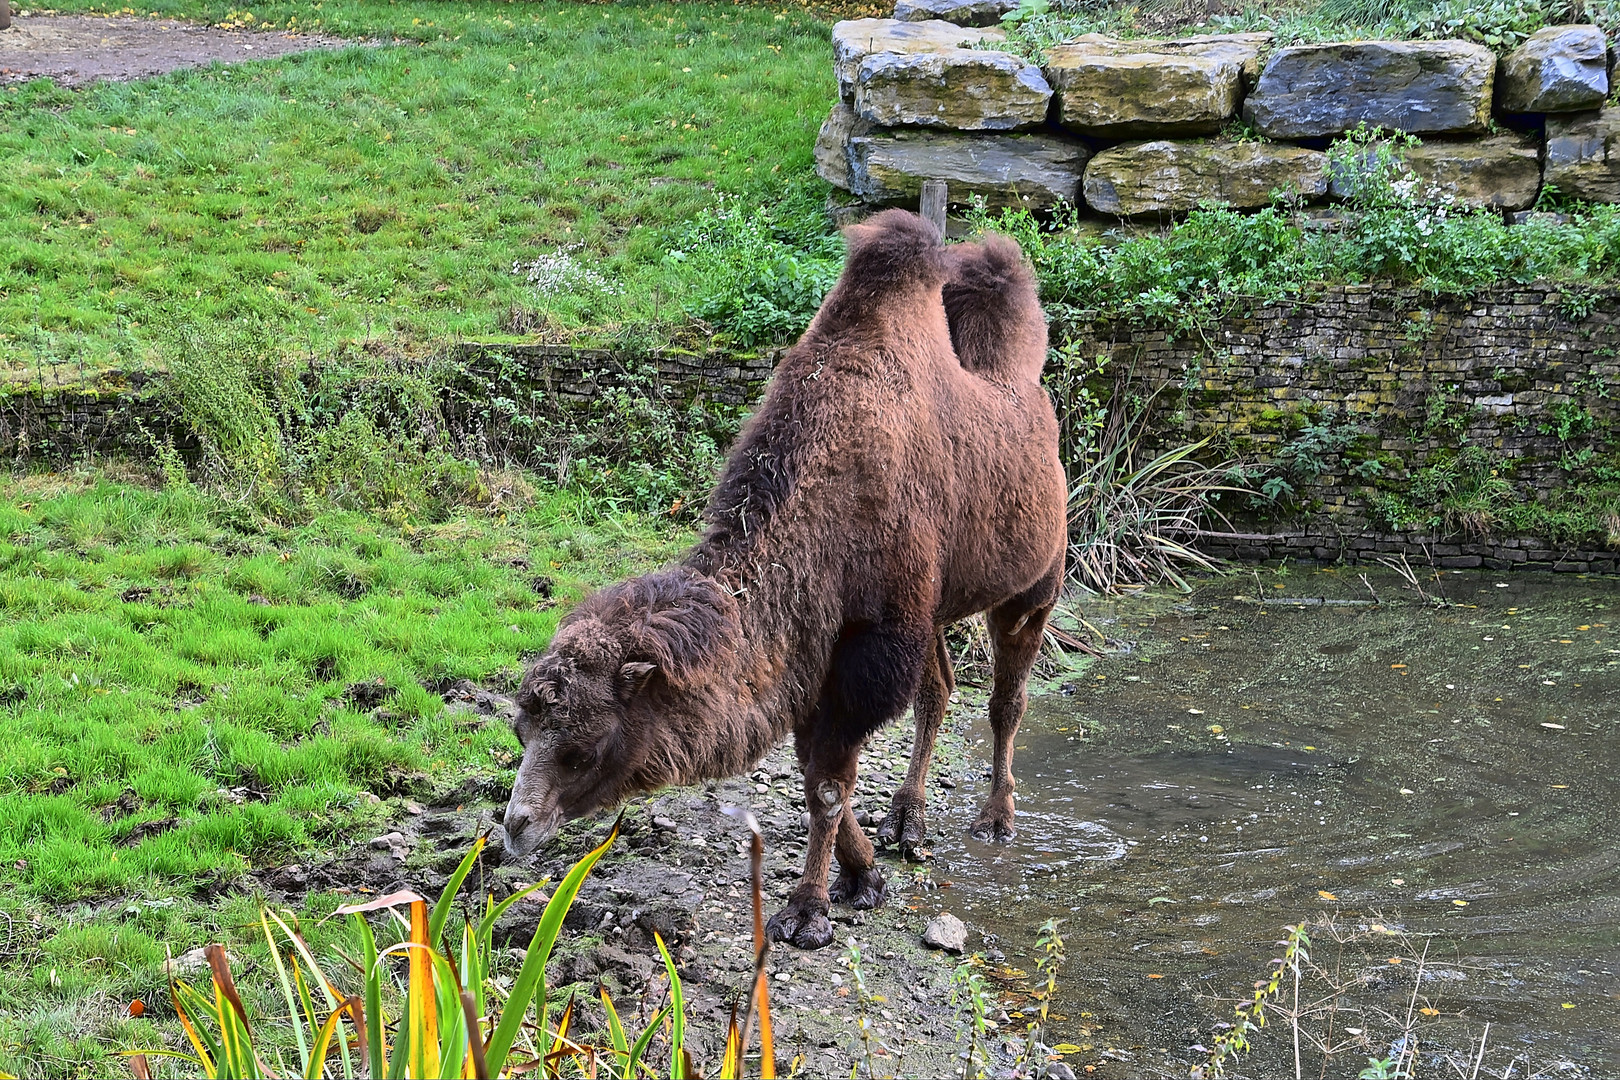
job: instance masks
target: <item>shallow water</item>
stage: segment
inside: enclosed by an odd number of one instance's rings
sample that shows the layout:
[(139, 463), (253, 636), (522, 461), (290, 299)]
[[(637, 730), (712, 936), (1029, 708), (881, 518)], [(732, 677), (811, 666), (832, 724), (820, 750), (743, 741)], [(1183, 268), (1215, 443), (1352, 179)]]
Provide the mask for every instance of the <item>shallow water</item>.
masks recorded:
[[(1388, 1055), (1412, 1015), (1422, 1076), (1468, 1075), (1486, 1023), (1491, 1024), (1481, 1074), (1620, 1076), (1620, 712), (1620, 579), (1450, 574), (1422, 586), (1447, 601), (1435, 607), (1392, 574), (1298, 570), (1216, 580), (1188, 597), (1151, 596), (1084, 606), (1085, 617), (1129, 646), (1033, 702), (1018, 740), (1019, 838), (1006, 848), (976, 843), (962, 834), (987, 781), (931, 791), (939, 840), (932, 873), (944, 899), (1014, 965), (1034, 976), (1034, 929), (1049, 917), (1062, 918), (1068, 949), (1051, 1040), (1076, 1044), (1070, 1063), (1095, 1062), (1104, 1075), (1186, 1075), (1238, 998), (1269, 973), (1286, 925), (1332, 915), (1344, 946), (1318, 925), (1312, 954), (1345, 988), (1307, 976), (1301, 1000), (1323, 1003), (1304, 1038), (1307, 1075), (1354, 1076), (1370, 1056)], [(1294, 1075), (1287, 1025), (1266, 1029), (1240, 1073)], [(1337, 1048), (1326, 1064), (1309, 1048), (1311, 1030)]]

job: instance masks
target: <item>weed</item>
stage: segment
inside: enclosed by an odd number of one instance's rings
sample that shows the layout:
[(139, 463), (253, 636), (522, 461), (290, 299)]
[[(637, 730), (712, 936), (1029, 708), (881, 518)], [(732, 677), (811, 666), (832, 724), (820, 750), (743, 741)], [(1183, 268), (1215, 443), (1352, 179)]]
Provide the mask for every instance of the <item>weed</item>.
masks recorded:
[(1234, 1008), (1235, 1023), (1216, 1036), (1206, 1066), (1195, 1071), (1196, 1076), (1219, 1080), (1227, 1074), (1228, 1061), (1252, 1049), (1253, 1039), (1267, 1024), (1267, 1009), (1279, 999), (1282, 993), (1285, 974), (1292, 976), (1294, 1007), (1298, 1009), (1301, 965), (1309, 961), (1310, 940), (1303, 923), (1286, 928), (1287, 936), (1280, 944), (1284, 947), (1283, 956), (1275, 962), (1268, 981), (1256, 983), (1251, 999)]
[(1045, 1039), (1052, 1001), (1056, 995), (1059, 974), (1066, 958), (1065, 945), (1056, 919), (1048, 919), (1039, 929), (1036, 943), (1042, 954), (1036, 963), (1037, 971), (1044, 979), (1042, 985), (1032, 991), (1032, 996), (1039, 1001), (1037, 1016), (1026, 1025), (1025, 1044), (1020, 1060), (1024, 1065), (1032, 1062), (1038, 1053), (1044, 1059), (1049, 1052)]
[(1542, 434), (1555, 436), (1563, 444), (1596, 428), (1597, 420), (1583, 405), (1574, 401), (1563, 401), (1548, 409), (1545, 417), (1538, 425), (1538, 429)]
[[(638, 1036), (627, 1032), (606, 989), (600, 995), (608, 1025), (609, 1045), (591, 1045), (572, 1033), (575, 1003), (570, 999), (554, 1022), (546, 984), (546, 963), (584, 879), (620, 834), (617, 823), (604, 842), (580, 859), (549, 896), (517, 973), (507, 982), (495, 979), (494, 925), (507, 910), (549, 882), (535, 883), (497, 902), (488, 896), (479, 919), (464, 921), (458, 933), (449, 926), (455, 899), (485, 844), (480, 837), (459, 864), (431, 909), (425, 899), (409, 890), (336, 909), (333, 914), (352, 917), (361, 947), (358, 961), (338, 954), (360, 973), (361, 988), (347, 995), (326, 975), (295, 920), (261, 907), (258, 917), (287, 1010), (271, 1024), (291, 1029), (298, 1054), (295, 1069), (271, 1058), (264, 1019), (253, 1029), (223, 946), (206, 947), (214, 992), (212, 1000), (190, 985), (169, 981), (174, 1012), (196, 1052), (193, 1056), (160, 1049), (125, 1050), (136, 1076), (151, 1076), (149, 1057), (177, 1057), (206, 1077), (445, 1076), (513, 1077), (533, 1072), (560, 1077), (564, 1062), (574, 1061), (585, 1075), (596, 1076), (599, 1062), (626, 1080), (643, 1075), (648, 1048), (668, 1019), (667, 1048), (671, 1080), (700, 1076), (685, 1046), (686, 1008), (681, 980), (662, 937), (653, 935), (668, 978), (669, 1002), (654, 1013)], [(747, 1040), (733, 1013), (717, 1075), (733, 1080), (743, 1075)], [(404, 938), (381, 949), (366, 915), (388, 911), (403, 924)], [(760, 997), (762, 1076), (775, 1076), (768, 1003)], [(759, 867), (763, 848), (754, 845), (755, 910), (761, 905)], [(389, 961), (398, 958), (406, 969), (402, 985), (397, 985)], [(402, 1000), (393, 1025), (385, 1009)], [(335, 1040), (342, 1066), (329, 1064)], [(538, 1023), (525, 1021), (532, 1001)]]
[(1307, 417), (1297, 433), (1276, 452), (1276, 461), (1291, 479), (1298, 484), (1309, 484), (1329, 470), (1340, 456), (1363, 438), (1366, 434), (1353, 416), (1331, 408)]
[(961, 1014), (963, 1025), (957, 1036), (958, 1043), (966, 1035), (967, 1045), (959, 1055), (962, 1059), (962, 1080), (984, 1077), (989, 1064), (987, 1040), (988, 1027), (987, 1022), (991, 1006), (991, 990), (983, 972), (983, 958), (976, 954), (959, 963), (952, 973), (949, 1003)]
[(810, 182), (793, 183), (780, 197), (758, 206), (723, 195), (672, 237), (665, 261), (682, 267), (702, 283), (696, 296), (687, 305), (687, 311), (746, 347), (797, 336), (808, 323), (840, 272), (843, 253), (841, 240), (831, 232), (820, 194)]

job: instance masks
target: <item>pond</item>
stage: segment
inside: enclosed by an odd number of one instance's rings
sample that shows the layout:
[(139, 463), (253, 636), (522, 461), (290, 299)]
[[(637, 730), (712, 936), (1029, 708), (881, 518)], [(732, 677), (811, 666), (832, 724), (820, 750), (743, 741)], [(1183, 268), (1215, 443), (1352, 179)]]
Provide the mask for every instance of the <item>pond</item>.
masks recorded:
[[(1305, 921), (1313, 944), (1299, 987), (1301, 1064), (1306, 1075), (1353, 1076), (1372, 1058), (1417, 1053), (1419, 1076), (1468, 1076), (1484, 1046), (1478, 1075), (1620, 1075), (1620, 710), (1620, 580), (1568, 575), (1420, 574), (1415, 585), (1393, 572), (1343, 569), (1252, 572), (1203, 584), (1192, 594), (1084, 603), (1081, 614), (1120, 647), (1032, 705), (1018, 740), (1019, 838), (1009, 847), (982, 845), (964, 835), (988, 776), (937, 794), (933, 881), (1006, 964), (1035, 976), (1035, 928), (1058, 917), (1067, 948), (1050, 1040), (1085, 1047), (1110, 1075), (1187, 1076), (1237, 1002), (1271, 974), (1288, 926)], [(1276, 1010), (1237, 1071), (1243, 1075), (1294, 1075), (1294, 1031)], [(1285, 973), (1281, 1006), (1294, 1007), (1293, 974)]]

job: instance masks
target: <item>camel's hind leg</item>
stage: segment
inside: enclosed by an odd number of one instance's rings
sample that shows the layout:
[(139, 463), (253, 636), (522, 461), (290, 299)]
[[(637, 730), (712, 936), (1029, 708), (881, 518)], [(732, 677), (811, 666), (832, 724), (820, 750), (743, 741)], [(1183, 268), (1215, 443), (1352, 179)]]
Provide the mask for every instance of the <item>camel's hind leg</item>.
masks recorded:
[(1039, 655), (1047, 619), (1056, 600), (1061, 579), (1061, 562), (1053, 572), (1026, 593), (990, 610), (986, 615), (994, 652), (994, 679), (988, 712), (995, 744), (991, 791), (970, 831), (982, 840), (1008, 840), (1014, 835), (1014, 780), (1011, 767), (1014, 737), (1027, 705), (1026, 681)]
[(898, 846), (903, 856), (910, 858), (918, 855), (926, 834), (925, 809), (925, 786), (933, 749), (954, 685), (953, 670), (942, 628), (928, 657), (914, 706), (915, 732), (913, 749), (905, 780), (892, 797), (890, 811), (877, 830), (878, 841), (885, 846)]

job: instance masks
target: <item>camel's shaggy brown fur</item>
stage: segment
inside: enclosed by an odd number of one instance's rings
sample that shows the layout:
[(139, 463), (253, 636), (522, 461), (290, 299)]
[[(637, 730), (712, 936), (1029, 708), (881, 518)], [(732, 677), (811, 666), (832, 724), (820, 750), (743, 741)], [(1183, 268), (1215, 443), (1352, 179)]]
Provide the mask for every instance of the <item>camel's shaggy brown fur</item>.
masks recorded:
[[(563, 820), (614, 804), (634, 793), (743, 772), (791, 731), (795, 736), (813, 820), (803, 882), (769, 929), (774, 937), (812, 948), (830, 942), (829, 898), (868, 907), (882, 902), (883, 880), (849, 805), (860, 746), (872, 732), (916, 702), (917, 736), (911, 769), (878, 835), (911, 848), (923, 838), (923, 778), (952, 683), (942, 628), (972, 613), (987, 612), (997, 662), (989, 711), (996, 738), (993, 788), (974, 831), (1002, 839), (1013, 832), (1011, 740), (1025, 707), (1024, 689), (1063, 570), (1065, 486), (1052, 407), (1038, 381), (1045, 354), (1045, 323), (1016, 243), (999, 237), (946, 249), (934, 228), (910, 213), (889, 211), (849, 230), (846, 270), (799, 343), (782, 360), (767, 396), (739, 438), (709, 505), (707, 533), (679, 565), (604, 590), (583, 602), (563, 621), (548, 653), (528, 672), (519, 695), (518, 732), (526, 748), (506, 817), (507, 847), (529, 852)], [(827, 879), (835, 848), (841, 872), (829, 895)]]

